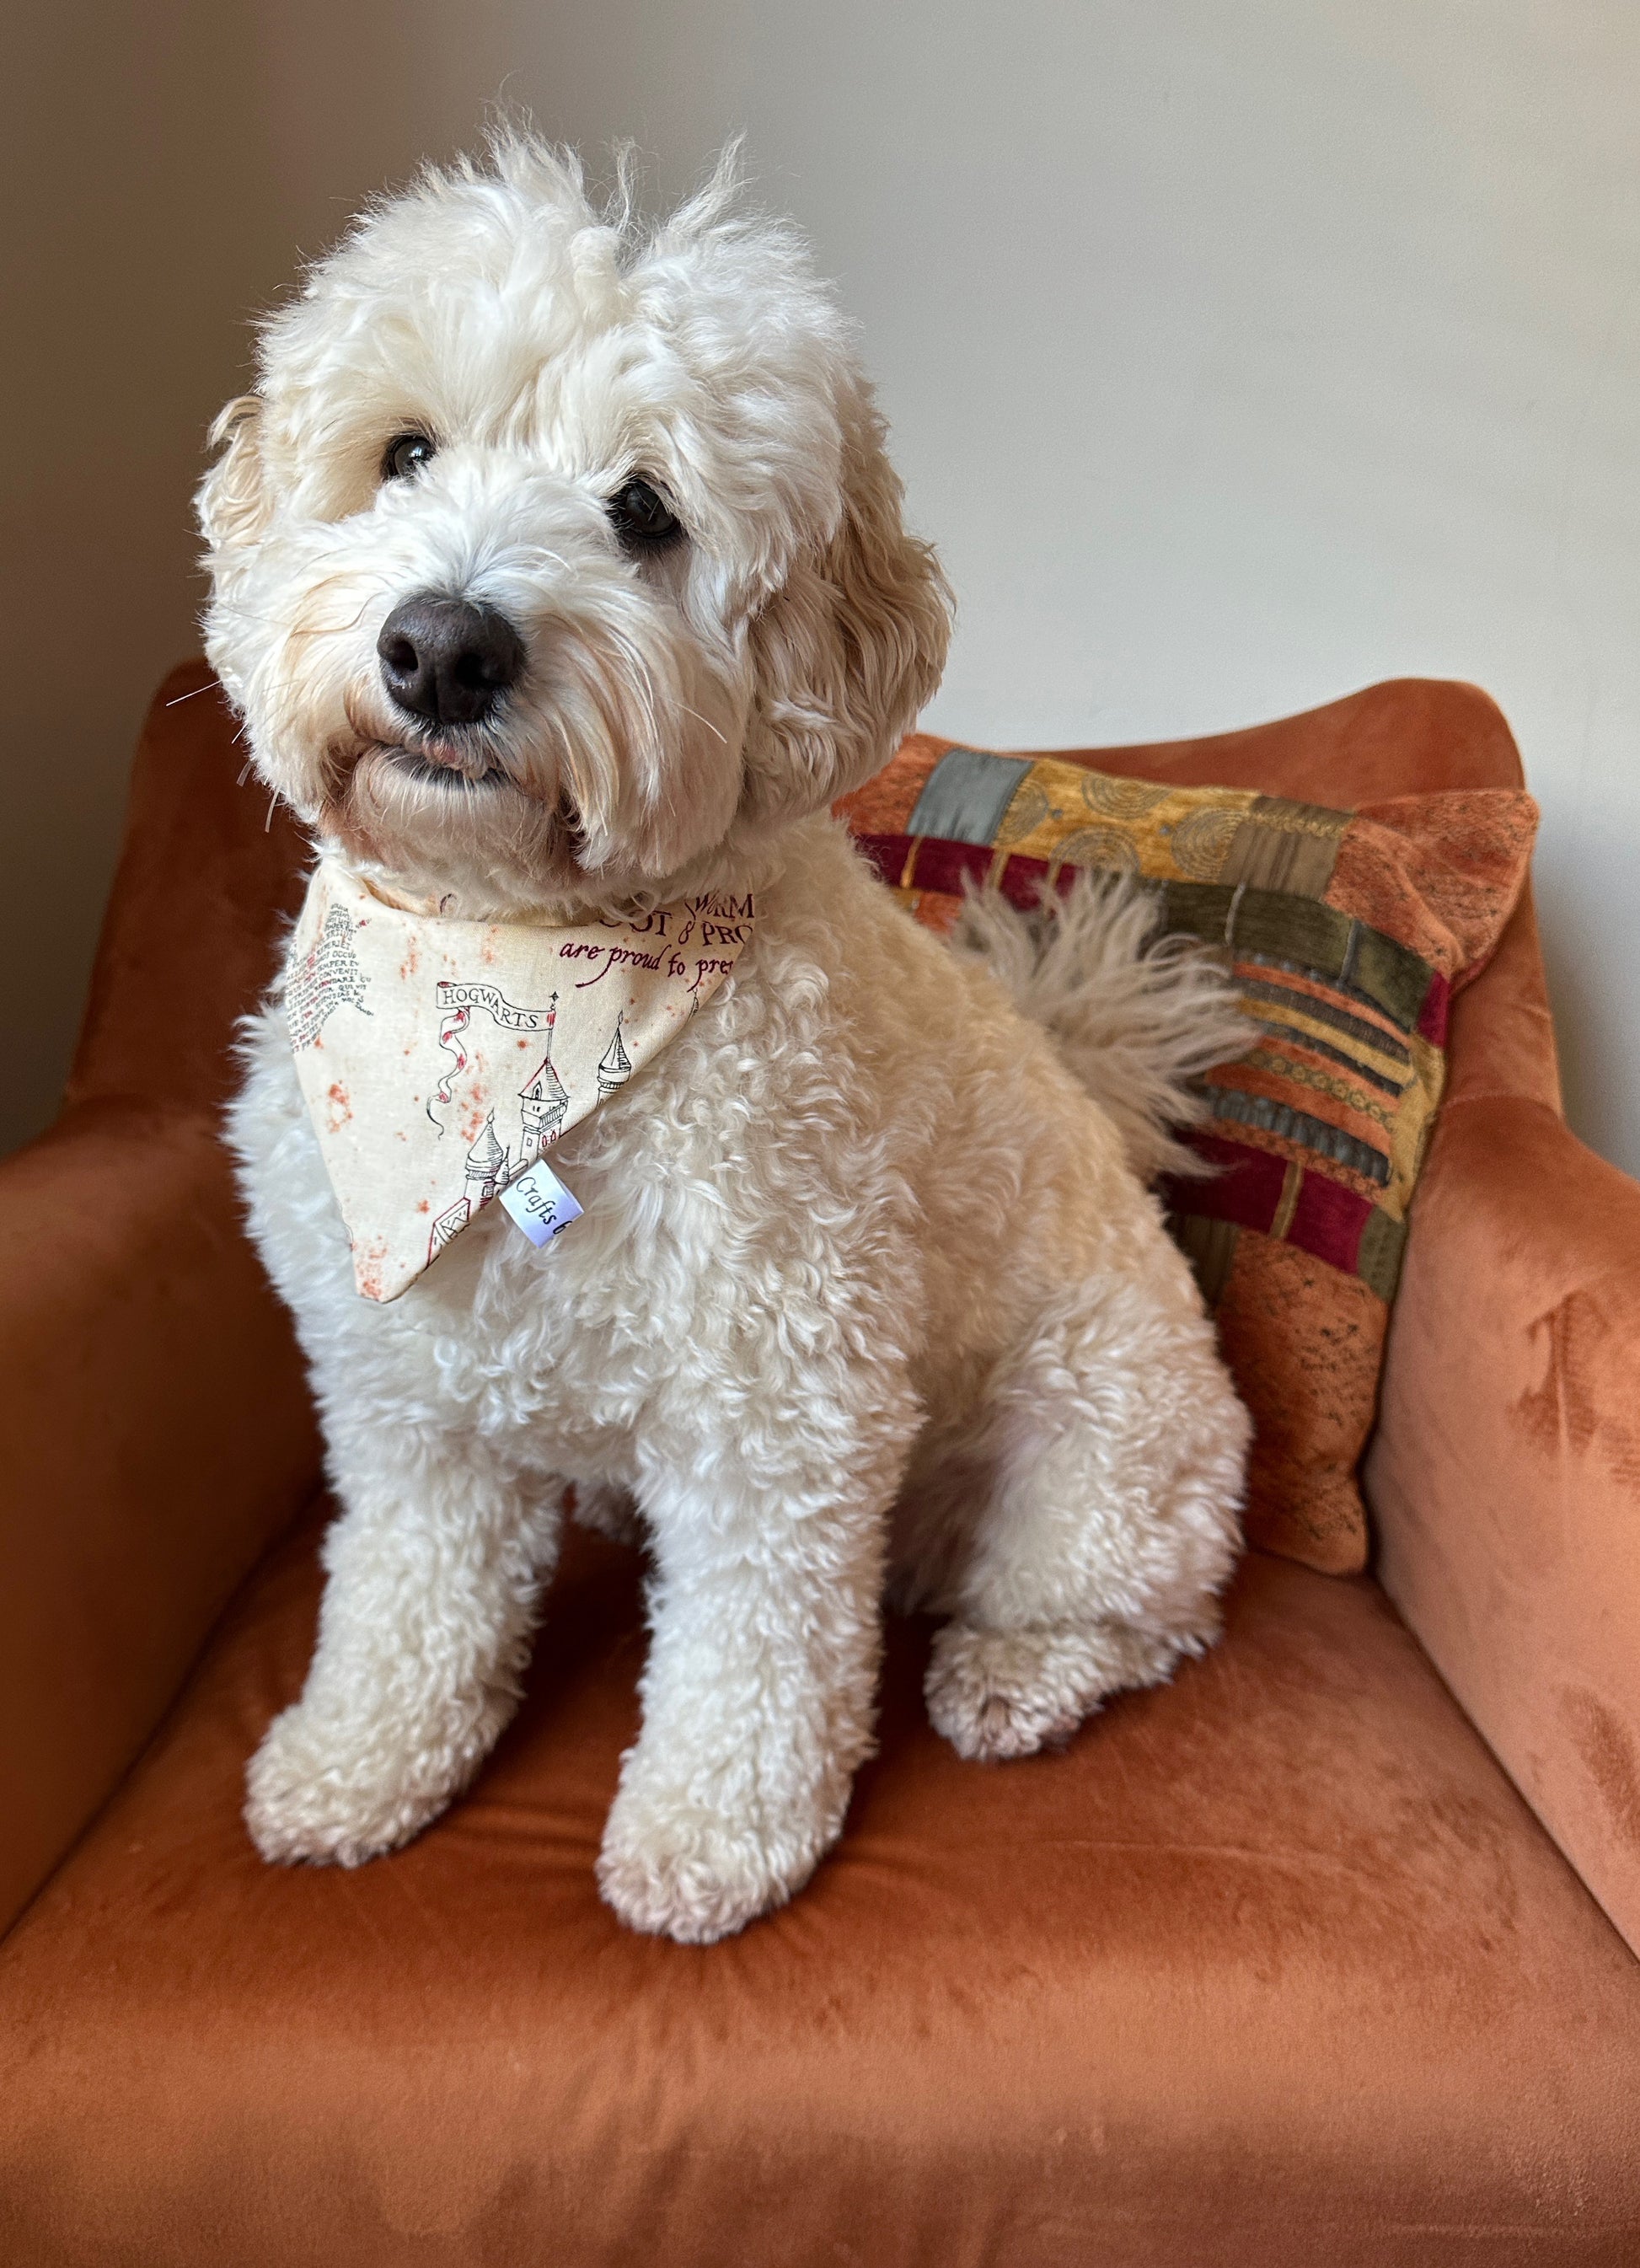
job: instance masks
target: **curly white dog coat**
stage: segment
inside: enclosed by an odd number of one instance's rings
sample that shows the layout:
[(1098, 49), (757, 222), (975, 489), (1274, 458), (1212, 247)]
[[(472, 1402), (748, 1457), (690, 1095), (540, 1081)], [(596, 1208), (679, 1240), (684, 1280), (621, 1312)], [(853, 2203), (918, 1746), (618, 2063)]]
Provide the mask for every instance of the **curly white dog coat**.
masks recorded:
[[(493, 1205), (392, 1306), (361, 1299), (276, 999), (254, 1027), (232, 1131), (254, 1233), (310, 1360), (338, 1501), (318, 1645), (302, 1698), (273, 1723), (249, 1771), (248, 1825), (268, 1859), (358, 1862), (414, 1837), (470, 1779), (511, 1713), (570, 1483), (588, 1520), (641, 1530), (653, 1556), (642, 1735), (625, 1758), (598, 1867), (604, 1896), (635, 1927), (706, 1942), (791, 1896), (839, 1834), (855, 1769), (871, 1749), (884, 1592), (944, 1616), (927, 1681), (932, 1721), (967, 1757), (1016, 1757), (1065, 1735), (1114, 1689), (1156, 1682), (1210, 1638), (1234, 1550), (1247, 1429), (1188, 1274), (1123, 1146), (1151, 1166), (1180, 1077), (1224, 1050), (1222, 995), (1180, 964), (1132, 961), (1144, 917), (1092, 895), (1041, 954), (993, 910), (955, 954), (903, 917), (826, 808), (883, 763), (939, 677), (948, 599), (934, 556), (902, 530), (900, 489), (847, 327), (788, 229), (738, 213), (728, 171), (656, 233), (589, 205), (574, 161), (516, 139), (372, 210), (264, 332), (258, 390), (224, 410), (200, 503), (214, 583), (209, 652), (246, 722), (256, 766), (349, 875), (473, 920), (586, 921), (712, 889), (756, 895), (756, 931), (732, 975), (649, 1065), (568, 1133), (552, 1153), (585, 1216), (538, 1254)], [(1129, 1013), (1099, 1006), (1100, 966)]]

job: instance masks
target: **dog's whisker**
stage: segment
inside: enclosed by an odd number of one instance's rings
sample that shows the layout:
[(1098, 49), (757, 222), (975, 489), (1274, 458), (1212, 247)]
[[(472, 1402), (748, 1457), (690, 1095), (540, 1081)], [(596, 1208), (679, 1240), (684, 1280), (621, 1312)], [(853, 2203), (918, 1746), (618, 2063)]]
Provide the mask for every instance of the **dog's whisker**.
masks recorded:
[(693, 718), (712, 733), (722, 747), (728, 747), (727, 737), (709, 719), (687, 703), (680, 703), (680, 712)]
[(287, 633), (289, 640), (319, 637), (339, 637), (356, 628), (363, 618), (370, 601), (362, 602), (352, 616), (345, 621), (331, 622), (300, 623), (292, 625)]
[(233, 602), (218, 599), (212, 601), (211, 611), (212, 620), (230, 619), (255, 627), (280, 632), (285, 627), (274, 619)]

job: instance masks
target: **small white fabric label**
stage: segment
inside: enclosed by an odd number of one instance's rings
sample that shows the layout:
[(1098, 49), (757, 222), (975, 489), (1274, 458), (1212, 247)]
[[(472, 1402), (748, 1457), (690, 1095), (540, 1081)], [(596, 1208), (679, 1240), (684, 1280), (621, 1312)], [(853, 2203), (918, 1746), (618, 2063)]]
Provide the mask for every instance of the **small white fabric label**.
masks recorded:
[(517, 1226), (537, 1248), (544, 1246), (582, 1214), (583, 1208), (543, 1160), (539, 1161), (499, 1192), (499, 1201)]

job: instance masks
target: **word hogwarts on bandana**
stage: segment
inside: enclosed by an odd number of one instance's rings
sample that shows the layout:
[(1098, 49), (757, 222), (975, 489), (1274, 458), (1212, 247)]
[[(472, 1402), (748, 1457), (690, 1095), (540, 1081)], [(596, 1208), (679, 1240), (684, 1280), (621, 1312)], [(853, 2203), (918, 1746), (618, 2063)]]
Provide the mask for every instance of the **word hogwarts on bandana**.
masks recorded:
[(292, 939), (285, 985), (286, 1016), (300, 1085), (352, 1247), (357, 1289), (380, 1303), (397, 1298), (490, 1202), (527, 1174), (555, 1141), (640, 1071), (732, 972), (753, 932), (753, 900), (717, 894), (680, 901), (643, 915), (568, 927), (450, 919), (395, 908), (350, 876), (322, 865), (314, 874)]

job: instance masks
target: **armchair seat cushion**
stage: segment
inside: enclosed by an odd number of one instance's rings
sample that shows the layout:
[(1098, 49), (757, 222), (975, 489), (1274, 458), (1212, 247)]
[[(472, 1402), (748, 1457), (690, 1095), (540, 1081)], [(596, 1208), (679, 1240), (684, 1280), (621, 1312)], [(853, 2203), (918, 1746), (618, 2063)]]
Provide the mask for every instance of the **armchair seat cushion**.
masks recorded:
[(993, 1768), (962, 1763), (927, 1727), (920, 1690), (926, 1631), (893, 1628), (879, 1758), (863, 1773), (842, 1845), (795, 1904), (709, 1954), (626, 1933), (597, 1900), (592, 1867), (622, 1749), (634, 1734), (643, 1638), (637, 1555), (576, 1534), (552, 1592), (524, 1706), (471, 1793), (407, 1851), (355, 1872), (264, 1867), (239, 1821), (245, 1759), (304, 1676), (317, 1608), (316, 1513), (254, 1575), (146, 1755), (0, 1950), (0, 2255), (11, 2264), (403, 2268), (408, 2262), (805, 2268), (805, 2264), (1195, 2264), (1622, 2262), (1640, 2257), (1640, 1968), (1530, 1814), (1376, 1586), (1252, 1554), (1235, 1581), (1224, 1645), (1159, 1691), (1120, 1698), (1058, 1756)]

